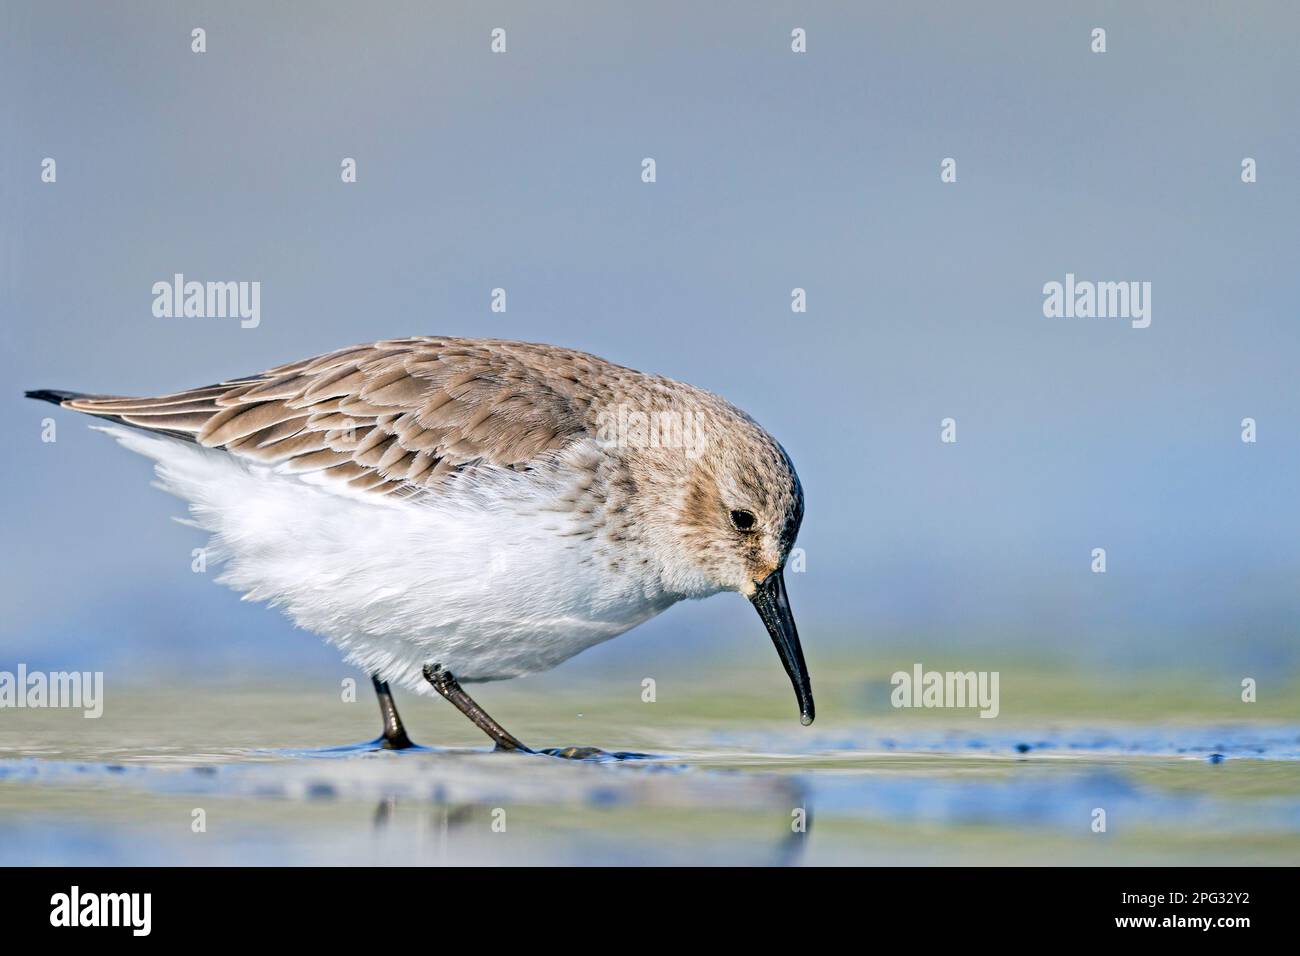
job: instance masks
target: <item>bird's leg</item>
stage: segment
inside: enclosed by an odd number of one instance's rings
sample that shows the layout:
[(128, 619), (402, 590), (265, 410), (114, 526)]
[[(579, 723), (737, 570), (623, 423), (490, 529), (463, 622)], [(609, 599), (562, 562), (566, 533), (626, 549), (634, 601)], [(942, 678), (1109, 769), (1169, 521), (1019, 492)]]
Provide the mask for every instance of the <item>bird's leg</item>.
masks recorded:
[(388, 684), (376, 675), (371, 675), (373, 685), (377, 695), (383, 724), (382, 736), (376, 741), (383, 749), (400, 750), (410, 748), (414, 746), (407, 734), (393, 700)]
[(439, 664), (424, 665), (423, 675), (439, 694), (451, 703), (494, 741), (497, 750), (514, 751), (533, 753), (530, 749), (507, 731), (480, 707), (462, 688), (453, 675)]

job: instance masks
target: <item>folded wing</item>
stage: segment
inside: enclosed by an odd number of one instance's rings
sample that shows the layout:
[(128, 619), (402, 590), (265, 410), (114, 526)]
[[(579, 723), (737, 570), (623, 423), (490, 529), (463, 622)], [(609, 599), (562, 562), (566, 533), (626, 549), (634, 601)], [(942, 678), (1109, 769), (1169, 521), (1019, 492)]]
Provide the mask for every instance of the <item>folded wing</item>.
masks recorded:
[(153, 398), (82, 396), (62, 401), (65, 407), (187, 440), (294, 473), (316, 472), (358, 491), (405, 496), (429, 492), (451, 474), (485, 464), (523, 471), (584, 435), (593, 397), (585, 384), (596, 364), (611, 368), (592, 356), (504, 342), (442, 338), (411, 338), (352, 347), (273, 369), (255, 376)]

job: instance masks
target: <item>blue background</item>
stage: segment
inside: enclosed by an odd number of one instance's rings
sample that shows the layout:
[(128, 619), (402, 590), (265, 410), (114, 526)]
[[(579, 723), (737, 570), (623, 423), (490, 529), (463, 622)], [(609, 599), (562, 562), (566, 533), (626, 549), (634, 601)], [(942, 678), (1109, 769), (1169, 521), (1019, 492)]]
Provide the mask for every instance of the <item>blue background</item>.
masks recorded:
[[(189, 570), (200, 534), (167, 520), (184, 508), (149, 488), (149, 465), (86, 429), (86, 420), (19, 397), (35, 386), (146, 396), (232, 377), (352, 343), (420, 333), (517, 338), (571, 346), (720, 392), (762, 421), (790, 450), (805, 484), (807, 571), (789, 584), (811, 661), (894, 646), (931, 654), (1036, 653), (1110, 666), (1296, 669), (1300, 535), (1296, 383), (1300, 167), (1299, 9), (1292, 3), (1002, 4), (471, 4), (11, 3), (2, 12), (0, 194), (5, 452), (0, 663), (221, 675), (338, 667), (336, 653)], [(737, 596), (682, 606), (566, 666), (590, 671), (725, 654), (772, 663), (760, 622)], [(197, 280), (261, 280), (262, 325), (245, 331), (236, 320), (154, 318), (151, 285), (178, 272)], [(1152, 327), (1137, 331), (1120, 319), (1045, 319), (1041, 286), (1070, 272), (1082, 279), (1152, 282)], [(489, 53), (489, 30), (507, 28), (509, 53)], [(340, 183), (341, 158), (358, 159), (359, 183)], [(1108, 574), (1089, 572), (1091, 548), (1107, 548)], [(791, 314), (790, 289), (807, 288), (808, 313)], [(940, 444), (939, 421), (957, 419), (958, 443)], [(957, 158), (958, 183), (940, 183), (940, 160)], [(1258, 444), (1239, 441), (1244, 416), (1259, 421)], [(1258, 160), (1259, 182), (1240, 182), (1242, 157)], [(1089, 52), (1094, 26), (1107, 28), (1108, 53)], [(808, 30), (808, 53), (789, 52), (794, 26)], [(495, 286), (508, 289), (508, 313), (488, 310)], [(207, 29), (208, 53), (190, 52), (192, 27)], [(57, 184), (39, 182), (45, 156), (58, 160)], [(40, 442), (42, 418), (57, 418), (58, 442)], [(644, 156), (657, 159), (658, 183), (640, 182)]]

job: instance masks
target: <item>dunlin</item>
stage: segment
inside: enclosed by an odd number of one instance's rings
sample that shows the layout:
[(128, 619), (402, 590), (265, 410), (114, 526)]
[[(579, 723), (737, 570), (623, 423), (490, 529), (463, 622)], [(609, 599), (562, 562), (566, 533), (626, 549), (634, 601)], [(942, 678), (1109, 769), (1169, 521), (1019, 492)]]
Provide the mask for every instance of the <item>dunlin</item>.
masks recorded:
[(504, 749), (528, 750), (470, 698), (460, 683), (495, 681), (543, 671), (658, 614), (680, 600), (737, 590), (755, 605), (792, 682), (803, 724), (812, 722), (815, 704), (782, 573), (804, 513), (800, 482), (785, 450), (747, 415), (712, 393), (564, 348), (499, 340), (415, 337), (346, 348), (246, 377), (154, 398), (111, 397), (45, 389), (26, 394), (112, 422), (102, 428), (127, 448), (155, 460), (161, 487), (188, 501), (194, 524), (212, 533), (212, 554), (225, 562), (219, 580), (250, 598), (280, 607), (298, 626), (323, 636), (373, 678), (385, 727), (376, 744), (395, 750), (410, 746), (388, 684), (443, 695)]

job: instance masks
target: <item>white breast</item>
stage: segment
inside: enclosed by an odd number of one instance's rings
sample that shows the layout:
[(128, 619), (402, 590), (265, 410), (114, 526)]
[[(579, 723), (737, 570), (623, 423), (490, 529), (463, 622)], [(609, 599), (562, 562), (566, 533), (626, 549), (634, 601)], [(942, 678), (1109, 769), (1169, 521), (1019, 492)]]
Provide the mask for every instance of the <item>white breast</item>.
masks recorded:
[(408, 500), (349, 496), (263, 466), (250, 465), (226, 453), (146, 433), (111, 427), (103, 429), (125, 446), (156, 460), (161, 487), (190, 502), (193, 523), (213, 534), (210, 559), (225, 561), (219, 581), (253, 599), (279, 607), (296, 623), (342, 648), (349, 663), (418, 692), (430, 691), (420, 672), (425, 663), (440, 663), (464, 682), (503, 679), (549, 669), (584, 649), (615, 636), (669, 607), (676, 598), (663, 593), (652, 573), (628, 561), (616, 572), (597, 554), (578, 517), (560, 501), (567, 491), (562, 470), (542, 481), (531, 473), (496, 475), (491, 484), (459, 494)]

